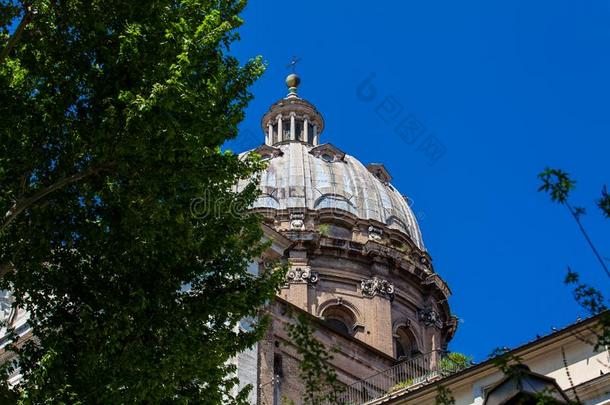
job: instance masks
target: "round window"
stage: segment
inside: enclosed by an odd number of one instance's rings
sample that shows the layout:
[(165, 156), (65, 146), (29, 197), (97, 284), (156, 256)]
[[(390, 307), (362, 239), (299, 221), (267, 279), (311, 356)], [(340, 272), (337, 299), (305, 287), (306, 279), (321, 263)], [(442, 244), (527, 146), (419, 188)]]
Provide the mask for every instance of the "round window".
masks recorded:
[(327, 153), (325, 153), (321, 155), (321, 158), (325, 161), (330, 163), (334, 161), (334, 157), (331, 155)]

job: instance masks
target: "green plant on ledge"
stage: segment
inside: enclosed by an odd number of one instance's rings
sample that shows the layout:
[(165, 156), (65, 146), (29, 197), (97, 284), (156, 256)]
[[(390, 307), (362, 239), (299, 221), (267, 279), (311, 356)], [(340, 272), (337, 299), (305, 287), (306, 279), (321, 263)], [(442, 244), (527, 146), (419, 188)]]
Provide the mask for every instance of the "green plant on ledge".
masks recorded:
[(448, 354), (440, 360), (439, 366), (441, 373), (450, 373), (462, 370), (472, 365), (472, 357), (457, 352), (453, 352)]
[(413, 378), (409, 378), (409, 379), (400, 382), (394, 385), (389, 391), (390, 393), (395, 392), (404, 388), (406, 388), (412, 385), (414, 381)]
[(329, 236), (330, 232), (330, 225), (328, 224), (319, 224), (317, 228), (318, 232), (323, 236)]
[(398, 246), (395, 246), (396, 250), (401, 251), (399, 252), (405, 253), (409, 250), (408, 249), (407, 245), (403, 244), (402, 244)]

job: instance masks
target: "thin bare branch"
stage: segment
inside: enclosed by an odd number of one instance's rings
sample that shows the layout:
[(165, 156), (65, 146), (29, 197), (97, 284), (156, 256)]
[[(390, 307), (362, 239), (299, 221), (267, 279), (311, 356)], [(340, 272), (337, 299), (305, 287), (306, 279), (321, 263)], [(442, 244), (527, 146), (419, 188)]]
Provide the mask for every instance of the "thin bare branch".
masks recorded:
[(571, 214), (574, 218), (578, 225), (580, 230), (593, 252), (596, 257), (600, 263), (607, 276), (610, 277), (610, 271), (593, 243), (585, 229), (580, 220), (580, 216), (577, 210), (572, 207), (566, 199), (565, 204)]

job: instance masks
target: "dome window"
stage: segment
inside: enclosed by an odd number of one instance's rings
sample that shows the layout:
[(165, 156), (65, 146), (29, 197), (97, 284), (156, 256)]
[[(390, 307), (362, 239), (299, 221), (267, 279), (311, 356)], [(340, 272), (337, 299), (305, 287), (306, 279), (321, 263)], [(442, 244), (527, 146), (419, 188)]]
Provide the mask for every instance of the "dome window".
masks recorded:
[(345, 197), (337, 195), (329, 194), (325, 194), (317, 200), (314, 204), (315, 209), (330, 208), (336, 210), (342, 210), (350, 212), (355, 212), (355, 208)]
[(409, 229), (407, 225), (401, 220), (397, 217), (393, 215), (386, 220), (386, 225), (389, 227), (393, 229), (398, 229), (408, 234), (410, 234), (408, 229)]
[(344, 160), (345, 154), (341, 150), (330, 144), (325, 144), (312, 148), (309, 153), (329, 163), (331, 163)]
[(338, 333), (351, 336), (355, 326), (355, 317), (351, 311), (344, 305), (338, 304), (340, 305), (333, 305), (324, 310), (322, 317), (324, 319), (324, 323), (331, 329)]
[(263, 144), (253, 150), (253, 152), (259, 154), (263, 160), (269, 160), (282, 155), (283, 153), (280, 149)]
[(323, 153), (320, 157), (325, 161), (329, 163), (332, 163), (334, 161), (334, 157), (331, 155), (327, 153)]
[(275, 197), (272, 196), (267, 194), (260, 195), (253, 205), (253, 208), (279, 209), (280, 205), (278, 201)]
[(407, 359), (419, 353), (417, 346), (415, 337), (410, 329), (406, 326), (401, 326), (396, 330), (396, 334), (394, 335), (395, 355), (397, 359)]
[(410, 350), (404, 348), (403, 344), (399, 339), (395, 338), (396, 352), (396, 358), (400, 359), (401, 358), (406, 357), (406, 353)]
[(389, 184), (392, 179), (391, 175), (389, 173), (383, 164), (377, 163), (371, 163), (366, 166), (367, 169), (377, 178), (383, 183), (387, 185), (388, 184)]
[(345, 324), (343, 320), (334, 318), (329, 318), (325, 320), (325, 321), (327, 325), (328, 326), (335, 331), (340, 333), (342, 334), (349, 335), (349, 329), (347, 325)]

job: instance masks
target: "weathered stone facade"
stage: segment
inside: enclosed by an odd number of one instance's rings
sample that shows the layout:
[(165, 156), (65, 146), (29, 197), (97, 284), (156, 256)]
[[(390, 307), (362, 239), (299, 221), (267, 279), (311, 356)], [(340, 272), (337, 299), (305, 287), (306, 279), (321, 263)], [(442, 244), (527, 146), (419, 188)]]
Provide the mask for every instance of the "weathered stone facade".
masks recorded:
[[(258, 403), (264, 405), (281, 404), (281, 397), (294, 400), (299, 405), (301, 394), (304, 390), (303, 382), (299, 377), (299, 357), (291, 343), (285, 328), (286, 324), (293, 321), (292, 316), (296, 313), (301, 311), (279, 297), (271, 307), (272, 325), (263, 341), (259, 342), (259, 394)], [(391, 366), (394, 362), (394, 358), (383, 353), (370, 346), (363, 344), (355, 338), (348, 335), (337, 333), (320, 320), (314, 322), (317, 327), (316, 338), (328, 347), (334, 347), (338, 350), (334, 355), (333, 365), (340, 381), (346, 384), (358, 379), (362, 376), (367, 376)]]
[(273, 322), (265, 340), (259, 344), (258, 404), (280, 405), (282, 396), (299, 404), (303, 388), (298, 369), (299, 359), (287, 336), (286, 326), (295, 310), (306, 313), (318, 324), (317, 338), (327, 346), (339, 348), (332, 365), (336, 370), (340, 381), (347, 385), (390, 367), (400, 359), (445, 348), (455, 332), (456, 322), (448, 306), (449, 288), (433, 269), (431, 258), (426, 251), (419, 228), (408, 202), (390, 183), (391, 176), (382, 164), (364, 165), (331, 144), (320, 144), (320, 135), (325, 123), (314, 106), (296, 95), (296, 86), (291, 86), (289, 95), (273, 105), (263, 118), (262, 127), (266, 133), (265, 144), (254, 150), (268, 161), (268, 167), (261, 177), (261, 196), (252, 209), (264, 215), (266, 226), (280, 236), (287, 248), (277, 253), (289, 266), (285, 284), (270, 308)]

